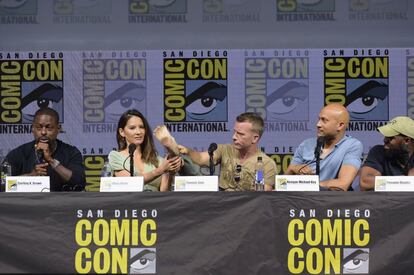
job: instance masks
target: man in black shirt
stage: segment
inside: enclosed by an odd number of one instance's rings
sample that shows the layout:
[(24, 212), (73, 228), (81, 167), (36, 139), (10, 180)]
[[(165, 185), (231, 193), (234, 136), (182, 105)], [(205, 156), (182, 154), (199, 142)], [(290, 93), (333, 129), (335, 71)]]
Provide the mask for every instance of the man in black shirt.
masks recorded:
[(384, 145), (376, 145), (370, 149), (368, 156), (363, 165), (360, 171), (360, 186), (361, 190), (373, 190), (375, 186), (375, 176), (394, 176), (407, 175), (413, 173), (414, 171), (410, 171), (414, 163), (414, 158), (413, 154), (414, 150), (414, 122), (411, 118), (404, 116), (399, 116), (394, 118), (387, 124), (378, 128), (379, 132), (384, 135)]
[(50, 176), (50, 187), (51, 191), (79, 191), (84, 190), (85, 184), (85, 172), (80, 151), (75, 147), (58, 140), (57, 137), (61, 127), (59, 123), (59, 115), (55, 110), (48, 108), (42, 108), (35, 113), (32, 125), (32, 132), (34, 136), (34, 141), (26, 143), (10, 151), (6, 157), (7, 161), (11, 164), (13, 176)]

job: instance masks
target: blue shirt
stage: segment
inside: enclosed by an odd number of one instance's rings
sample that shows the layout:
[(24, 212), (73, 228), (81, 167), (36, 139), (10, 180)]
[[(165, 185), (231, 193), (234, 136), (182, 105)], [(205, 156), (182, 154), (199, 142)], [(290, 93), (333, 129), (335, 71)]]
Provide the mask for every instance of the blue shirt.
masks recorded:
[[(346, 134), (335, 146), (331, 152), (325, 158), (320, 160), (320, 181), (323, 181), (337, 178), (340, 169), (342, 165), (351, 165), (358, 169), (360, 168), (363, 155), (363, 146), (360, 141)], [(291, 163), (297, 165), (310, 163), (309, 167), (314, 171), (316, 170), (316, 166), (314, 153), (316, 145), (316, 138), (310, 138), (305, 140), (300, 144), (295, 153)]]

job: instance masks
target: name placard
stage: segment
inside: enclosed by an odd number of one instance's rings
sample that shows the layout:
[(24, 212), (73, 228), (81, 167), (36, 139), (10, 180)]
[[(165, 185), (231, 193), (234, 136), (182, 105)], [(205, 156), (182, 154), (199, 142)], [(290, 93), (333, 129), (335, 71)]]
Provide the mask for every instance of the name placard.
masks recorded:
[(409, 192), (413, 192), (414, 190), (414, 176), (376, 176), (375, 179), (375, 191), (386, 191)]
[(50, 192), (50, 180), (49, 176), (6, 176), (6, 192)]
[(218, 176), (176, 176), (175, 178), (174, 187), (174, 191), (218, 191)]
[(142, 176), (135, 176), (133, 177), (101, 177), (100, 184), (100, 192), (142, 192), (143, 190), (143, 185), (144, 181)]
[(275, 180), (275, 191), (320, 191), (319, 182), (319, 176), (315, 175), (276, 175)]

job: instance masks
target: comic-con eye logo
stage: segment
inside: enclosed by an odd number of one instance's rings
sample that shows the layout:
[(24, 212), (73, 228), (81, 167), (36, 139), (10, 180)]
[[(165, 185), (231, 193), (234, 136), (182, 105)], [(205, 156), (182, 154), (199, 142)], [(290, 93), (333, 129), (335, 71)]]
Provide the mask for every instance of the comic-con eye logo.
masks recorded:
[(129, 0), (129, 10), (130, 14), (161, 14), (176, 13), (174, 14), (181, 13), (186, 13), (187, 7), (187, 0)]
[(247, 58), (245, 62), (246, 111), (257, 112), (268, 122), (273, 121), (308, 121), (309, 117), (309, 90), (308, 61), (308, 57), (299, 57), (295, 58)]
[(369, 249), (367, 248), (344, 248), (343, 253), (344, 258), (343, 259), (343, 274), (368, 274), (369, 272)]
[[(308, 113), (309, 103), (308, 99), (309, 95), (309, 87), (307, 82), (289, 81), (285, 83), (280, 82), (278, 86), (277, 83), (269, 83), (269, 87), (266, 105), (267, 121), (308, 121)], [(272, 84), (276, 84), (274, 89)]]
[(60, 117), (60, 122), (64, 122), (63, 113), (63, 60), (14, 60), (0, 61), (0, 90), (1, 94), (0, 105), (0, 123), (17, 123), (30, 124), (33, 120), (33, 114), (40, 108), (48, 107), (57, 111)]
[(349, 111), (351, 120), (367, 121), (384, 120), (388, 120), (388, 113), (389, 107), (388, 97), (389, 93), (388, 80), (388, 57), (330, 57), (325, 59), (325, 105), (332, 103), (340, 103), (347, 107)]
[(185, 107), (186, 113), (186, 121), (227, 121), (227, 88), (224, 83), (210, 81), (199, 86), (203, 81), (187, 81), (187, 91)]
[(22, 123), (31, 123), (34, 117), (34, 113), (40, 108), (51, 108), (58, 112), (60, 117), (61, 122), (63, 122), (62, 118), (63, 110), (63, 90), (62, 83), (58, 82), (41, 83), (35, 82), (23, 82), (22, 85)]
[(131, 258), (130, 259), (130, 270), (129, 274), (156, 274), (156, 248), (131, 248), (130, 253)]
[(364, 80), (355, 80), (347, 80), (347, 97), (345, 106), (346, 106), (349, 112), (351, 120), (388, 120), (388, 81)]
[(220, 122), (227, 121), (228, 106), (227, 101), (227, 58), (207, 59), (195, 59), (164, 59), (164, 120), (167, 122)]
[(97, 59), (95, 60), (84, 60), (83, 65), (83, 88), (84, 100), (83, 104), (84, 112), (84, 123), (116, 123), (122, 113), (129, 109), (135, 108), (145, 115), (146, 113), (146, 59)]
[(0, 0), (0, 15), (33, 15), (37, 14), (37, 0)]
[(124, 83), (111, 82), (107, 83), (106, 90), (108, 92), (105, 96), (104, 111), (105, 109), (105, 122), (112, 123), (116, 123), (119, 119), (120, 115), (126, 110), (131, 109), (135, 109), (139, 110), (144, 114), (146, 114), (146, 87), (142, 84), (130, 82)]

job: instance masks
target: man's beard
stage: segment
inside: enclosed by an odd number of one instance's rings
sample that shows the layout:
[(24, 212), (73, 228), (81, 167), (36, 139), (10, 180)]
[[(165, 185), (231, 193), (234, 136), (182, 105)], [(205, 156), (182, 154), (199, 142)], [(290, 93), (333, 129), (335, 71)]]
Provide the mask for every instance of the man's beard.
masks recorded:
[(385, 149), (385, 156), (387, 159), (394, 160), (401, 164), (405, 165), (407, 162), (409, 157), (409, 153), (407, 149), (402, 146), (398, 148), (389, 149)]

